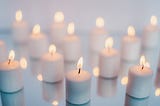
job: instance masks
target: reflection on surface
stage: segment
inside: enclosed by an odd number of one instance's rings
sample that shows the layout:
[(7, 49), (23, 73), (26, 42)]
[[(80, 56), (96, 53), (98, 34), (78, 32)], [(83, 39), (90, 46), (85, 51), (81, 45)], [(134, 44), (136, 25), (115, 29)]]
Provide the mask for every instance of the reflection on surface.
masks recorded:
[(59, 81), (61, 82), (53, 83), (42, 82), (42, 91), (43, 99), (48, 102), (52, 103), (54, 105), (58, 105), (59, 101), (64, 97), (64, 82), (63, 81)]
[(93, 70), (93, 75), (96, 77), (100, 76), (99, 75), (99, 67), (94, 67)]
[(88, 103), (82, 104), (72, 104), (66, 101), (66, 106), (90, 106), (90, 100)]
[(125, 106), (148, 106), (148, 104), (149, 96), (148, 98), (140, 99), (134, 98), (127, 95), (126, 94), (125, 102)]
[(35, 76), (37, 76), (37, 75), (42, 73), (42, 64), (40, 59), (35, 59), (31, 58), (30, 61), (30, 65), (32, 74)]
[(24, 95), (24, 90), (23, 89), (19, 91), (14, 93), (7, 93), (1, 92), (1, 94), (2, 106), (25, 106)]
[(75, 62), (64, 62), (64, 70), (65, 72), (76, 69), (76, 67), (77, 61)]
[(115, 95), (117, 91), (117, 78), (111, 79), (106, 79), (99, 77), (98, 76), (97, 89), (97, 94), (102, 97), (110, 97)]
[(122, 76), (121, 83), (123, 85), (127, 85), (128, 83), (128, 76), (124, 76), (123, 78)]

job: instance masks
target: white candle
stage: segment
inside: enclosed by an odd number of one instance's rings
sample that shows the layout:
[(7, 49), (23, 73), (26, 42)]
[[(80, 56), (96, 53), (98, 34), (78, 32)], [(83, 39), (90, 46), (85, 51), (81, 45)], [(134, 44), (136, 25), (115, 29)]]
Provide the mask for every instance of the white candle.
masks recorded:
[(142, 37), (142, 44), (143, 48), (155, 48), (159, 45), (160, 37), (159, 38), (160, 34), (159, 27), (157, 25), (157, 17), (156, 16), (152, 16), (150, 20), (150, 25), (149, 25), (144, 29), (144, 33)]
[(17, 12), (16, 10), (16, 15), (15, 16), (16, 20), (13, 24), (13, 29), (12, 30), (13, 34), (13, 38), (16, 43), (26, 43), (28, 39), (29, 32), (28, 25), (26, 22), (27, 21), (22, 20), (23, 17), (22, 12), (23, 11), (19, 10)]
[(6, 51), (6, 47), (4, 42), (0, 40), (0, 63), (5, 61), (7, 58)]
[(51, 27), (51, 32), (52, 42), (54, 42), (55, 43), (57, 47), (61, 47), (63, 39), (63, 38), (66, 34), (66, 25), (64, 21), (64, 16), (63, 12), (59, 11), (55, 13), (54, 17), (54, 21)]
[(23, 88), (22, 77), (22, 71), (20, 69), (20, 65), (18, 61), (14, 60), (14, 58), (15, 54), (13, 50), (11, 51), (10, 51), (8, 60), (0, 64), (0, 90), (4, 92), (15, 92)]
[(63, 80), (64, 76), (64, 60), (62, 55), (56, 52), (56, 46), (54, 45), (50, 45), (49, 50), (49, 52), (43, 55), (42, 58), (42, 72), (43, 80), (47, 82), (55, 82)]
[(66, 77), (66, 97), (67, 101), (73, 104), (82, 104), (87, 103), (90, 99), (90, 93), (91, 81), (91, 77), (90, 73), (84, 70), (82, 70), (83, 58), (81, 57), (78, 62), (77, 66), (77, 70), (74, 70), (67, 72)]
[(106, 39), (105, 43), (105, 47), (101, 52), (99, 56), (99, 64), (100, 72), (100, 76), (106, 78), (110, 78), (117, 77), (119, 72), (118, 73), (119, 69), (120, 61), (120, 57), (118, 51), (116, 49), (112, 48), (113, 44), (113, 40), (112, 37), (110, 37)]
[(67, 61), (74, 61), (74, 62), (78, 60), (78, 59), (81, 55), (82, 54), (81, 51), (81, 45), (80, 40), (78, 36), (74, 34), (74, 23), (72, 22), (73, 23), (69, 23), (68, 25), (67, 32), (68, 30), (68, 35), (64, 37), (63, 44), (63, 48), (64, 60)]
[(138, 60), (140, 53), (141, 47), (141, 43), (139, 38), (135, 36), (135, 30), (133, 26), (129, 26), (128, 29), (128, 35), (123, 37), (122, 42), (121, 57), (123, 59), (129, 61), (134, 61)]
[(47, 52), (48, 44), (49, 46), (48, 41), (46, 37), (43, 33), (40, 32), (40, 24), (39, 26), (38, 24), (34, 26), (31, 36), (29, 38), (29, 52), (31, 57), (34, 58), (41, 58), (42, 55), (46, 52)]
[(127, 91), (126, 91), (128, 95), (129, 95), (136, 98), (144, 98), (149, 96), (150, 95), (150, 91), (152, 86), (152, 75), (153, 73), (145, 61), (145, 57), (143, 56), (141, 56), (140, 63), (140, 65), (137, 65), (130, 68), (129, 71), (128, 78)]
[(104, 19), (102, 17), (98, 17), (96, 20), (96, 28), (95, 28), (91, 31), (90, 38), (90, 46), (92, 51), (98, 52), (103, 49), (105, 40), (107, 36), (107, 33), (105, 29), (104, 28)]

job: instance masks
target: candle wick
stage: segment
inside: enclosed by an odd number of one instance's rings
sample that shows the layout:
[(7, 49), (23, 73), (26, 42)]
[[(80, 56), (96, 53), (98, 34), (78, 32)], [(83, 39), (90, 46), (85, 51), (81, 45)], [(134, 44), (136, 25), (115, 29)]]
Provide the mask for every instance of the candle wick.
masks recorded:
[(142, 71), (144, 69), (144, 65), (142, 65)]
[(78, 73), (79, 74), (80, 74), (81, 68), (79, 68)]
[(11, 59), (9, 59), (8, 62), (9, 65), (11, 63)]

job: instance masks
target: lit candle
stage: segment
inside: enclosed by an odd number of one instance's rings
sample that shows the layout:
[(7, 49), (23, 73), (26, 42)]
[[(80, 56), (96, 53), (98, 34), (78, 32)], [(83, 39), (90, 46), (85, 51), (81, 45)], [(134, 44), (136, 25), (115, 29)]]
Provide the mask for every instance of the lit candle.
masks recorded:
[(75, 29), (74, 24), (73, 22), (72, 22), (68, 24), (68, 28), (67, 29), (68, 35), (64, 37), (63, 44), (63, 48), (64, 60), (66, 61), (70, 61), (74, 62), (78, 60), (78, 59), (81, 55), (81, 44), (80, 39), (76, 34), (75, 36), (74, 29)]
[(49, 46), (49, 52), (43, 55), (42, 58), (42, 71), (43, 81), (50, 82), (55, 82), (63, 80), (64, 76), (64, 69), (63, 71), (64, 67), (64, 63), (63, 56), (60, 54), (56, 52), (56, 46), (52, 44), (52, 45)]
[(31, 36), (29, 38), (29, 52), (31, 57), (34, 58), (41, 58), (42, 55), (46, 52), (47, 52), (48, 44), (49, 46), (48, 41), (46, 37), (43, 33), (40, 32), (40, 25), (38, 24), (34, 26), (32, 32)]
[(113, 44), (113, 40), (112, 37), (110, 37), (106, 39), (105, 44), (105, 48), (100, 52), (99, 59), (99, 60), (100, 76), (106, 78), (110, 78), (117, 77), (119, 72), (118, 73), (119, 69), (120, 61), (120, 57), (118, 51), (116, 49), (112, 48)]
[(4, 43), (1, 39), (0, 42), (0, 63), (5, 61), (7, 58), (6, 52), (6, 48), (5, 41)]
[(16, 43), (26, 43), (28, 39), (29, 32), (28, 25), (24, 19), (23, 21), (23, 17), (22, 12), (23, 11), (20, 10), (16, 11), (16, 13), (15, 17), (16, 21), (14, 21), (13, 26), (12, 33), (13, 31), (13, 38)]
[(134, 61), (138, 60), (140, 53), (141, 48), (141, 44), (140, 39), (136, 36), (135, 35), (135, 30), (133, 26), (129, 26), (128, 29), (128, 35), (123, 37), (122, 42), (121, 57), (123, 60), (130, 61)]
[(0, 64), (0, 90), (4, 92), (15, 92), (23, 88), (22, 77), (22, 71), (20, 69), (20, 63), (18, 61), (14, 60), (15, 54), (15, 53), (12, 49), (9, 54), (8, 60)]
[(83, 62), (83, 58), (81, 57), (78, 62), (77, 65), (77, 70), (74, 70), (67, 72), (66, 77), (66, 97), (67, 101), (73, 104), (82, 104), (87, 103), (90, 99), (90, 91), (91, 81), (91, 77), (90, 73), (82, 69)]
[(156, 48), (159, 44), (160, 39), (159, 41), (160, 38), (159, 35), (160, 35), (159, 28), (157, 25), (157, 17), (155, 16), (151, 16), (150, 22), (150, 26), (149, 24), (144, 30), (144, 33), (142, 37), (142, 44), (143, 48)]
[(150, 94), (150, 92), (152, 84), (152, 75), (153, 73), (149, 67), (149, 64), (145, 61), (145, 57), (143, 56), (141, 56), (140, 63), (140, 65), (136, 65), (132, 67), (130, 67), (128, 77), (127, 91), (126, 91), (128, 95), (129, 95), (136, 98), (144, 98), (149, 96)]
[(66, 25), (64, 21), (64, 16), (63, 12), (59, 11), (57, 11), (54, 15), (54, 21), (51, 27), (51, 31), (52, 43), (53, 41), (56, 45), (56, 46), (60, 48), (62, 44), (63, 38), (66, 34)]
[(103, 49), (105, 40), (107, 36), (107, 33), (105, 29), (104, 28), (104, 19), (102, 17), (98, 17), (96, 20), (96, 28), (95, 28), (91, 31), (90, 38), (90, 46), (92, 51), (98, 52)]

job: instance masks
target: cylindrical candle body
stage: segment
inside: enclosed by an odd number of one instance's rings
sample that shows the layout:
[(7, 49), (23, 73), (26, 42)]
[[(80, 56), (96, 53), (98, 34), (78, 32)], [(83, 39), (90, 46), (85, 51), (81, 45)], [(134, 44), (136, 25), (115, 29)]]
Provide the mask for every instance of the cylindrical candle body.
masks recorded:
[(78, 70), (73, 70), (68, 72), (67, 71), (66, 78), (66, 97), (67, 101), (73, 104), (82, 104), (87, 103), (90, 99), (90, 93), (91, 81), (91, 77), (90, 73), (86, 72), (88, 71), (81, 70), (81, 71), (78, 75)]
[(129, 95), (136, 98), (144, 98), (149, 96), (150, 95), (150, 91), (152, 86), (152, 72), (150, 68), (144, 67), (142, 70), (142, 66), (134, 66), (129, 69), (128, 78), (127, 91), (126, 91), (128, 95)]
[(6, 51), (6, 47), (4, 42), (0, 40), (0, 63), (5, 61), (7, 58)]
[(124, 36), (122, 40), (122, 45), (121, 54), (121, 58), (128, 61), (134, 61), (138, 60), (140, 53), (141, 47), (141, 43), (139, 38), (135, 36), (136, 37)]
[(117, 77), (119, 72), (120, 58), (119, 53), (114, 49), (112, 48), (108, 51), (107, 49), (103, 49), (100, 54), (99, 59), (100, 76), (106, 78), (110, 78)]
[(20, 66), (18, 61), (13, 61), (9, 64), (8, 65), (8, 61), (4, 62), (0, 65), (0, 90), (3, 92), (15, 92), (23, 88), (22, 73), (21, 69), (20, 71)]
[(63, 56), (57, 53), (53, 53), (53, 55), (49, 54), (51, 53), (46, 53), (48, 54), (43, 55), (42, 60), (42, 72), (43, 80), (47, 82), (56, 82), (62, 80), (64, 77), (64, 69), (63, 71), (64, 67), (64, 63)]
[(105, 39), (107, 38), (107, 33), (104, 28), (97, 28), (93, 29), (93, 30), (90, 35), (90, 46), (92, 51), (97, 52), (98, 52), (104, 48)]
[(48, 41), (45, 35), (41, 34), (35, 35), (33, 33), (30, 37), (29, 42), (29, 52), (31, 57), (36, 58), (40, 58), (42, 55), (48, 51), (48, 44), (49, 46)]
[(160, 39), (160, 32), (158, 27), (156, 26), (148, 25), (150, 26), (148, 26), (144, 29), (144, 33), (142, 37), (142, 44), (143, 48), (155, 48), (159, 45)]
[(77, 61), (81, 55), (82, 54), (81, 51), (81, 45), (79, 37), (78, 37), (75, 35), (68, 35), (64, 37), (63, 45), (63, 49), (64, 59), (66, 61)]
[(12, 31), (13, 35), (13, 38), (16, 43), (26, 43), (28, 39), (29, 31), (27, 23), (24, 21), (17, 22), (17, 21), (13, 23), (13, 27)]

